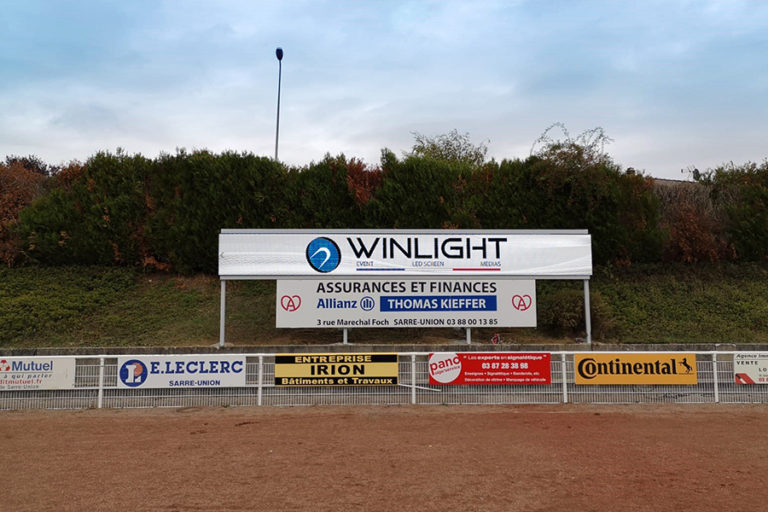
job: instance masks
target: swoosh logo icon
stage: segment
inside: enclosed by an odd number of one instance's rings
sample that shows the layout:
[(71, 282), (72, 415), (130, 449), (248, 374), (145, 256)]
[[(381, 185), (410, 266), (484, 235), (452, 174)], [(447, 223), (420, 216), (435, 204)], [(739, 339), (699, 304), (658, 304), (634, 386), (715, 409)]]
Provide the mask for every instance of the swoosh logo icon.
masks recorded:
[(318, 272), (325, 273), (331, 272), (337, 268), (341, 261), (341, 252), (335, 241), (327, 237), (318, 237), (313, 240), (307, 245), (306, 254), (307, 261), (312, 268)]
[(320, 247), (312, 254), (310, 258), (314, 260), (314, 257), (320, 253), (324, 254), (325, 257), (321, 264), (318, 265), (318, 268), (322, 268), (328, 261), (331, 257), (331, 255), (330, 250), (326, 247)]

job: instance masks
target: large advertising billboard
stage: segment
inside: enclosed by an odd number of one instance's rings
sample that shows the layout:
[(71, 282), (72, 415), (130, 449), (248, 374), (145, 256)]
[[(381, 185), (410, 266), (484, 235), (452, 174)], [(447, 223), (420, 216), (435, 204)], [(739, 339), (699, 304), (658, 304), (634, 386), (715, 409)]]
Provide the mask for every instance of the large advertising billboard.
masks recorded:
[(305, 277), (309, 278), (348, 277), (366, 278), (377, 277), (429, 276), (458, 278), (463, 276), (496, 278), (502, 276), (531, 277), (587, 277), (592, 274), (591, 239), (587, 231), (573, 230), (544, 232), (534, 231), (477, 231), (463, 230), (407, 231), (366, 231), (244, 230), (224, 229), (219, 236), (219, 277), (233, 279), (253, 277)]
[(661, 353), (587, 353), (574, 355), (575, 373), (575, 385), (599, 385), (603, 384), (634, 385), (694, 385), (698, 383), (697, 372), (696, 353), (681, 353), (677, 354)]
[(17, 390), (39, 390), (72, 389), (75, 383), (75, 358), (18, 357), (0, 357), (0, 390), (4, 391)]
[(467, 352), (453, 353), (431, 353), (428, 360), (429, 376), (429, 384), (434, 385), (547, 385), (551, 384), (551, 355), (547, 353), (508, 353), (486, 352), (477, 353)]
[(276, 306), (276, 327), (282, 328), (410, 327), (536, 327), (536, 286), (534, 280), (397, 280), (319, 280), (281, 280), (277, 281)]
[(246, 355), (201, 355), (174, 356), (155, 355), (118, 357), (118, 388), (197, 388), (220, 387), (242, 387), (246, 385)]

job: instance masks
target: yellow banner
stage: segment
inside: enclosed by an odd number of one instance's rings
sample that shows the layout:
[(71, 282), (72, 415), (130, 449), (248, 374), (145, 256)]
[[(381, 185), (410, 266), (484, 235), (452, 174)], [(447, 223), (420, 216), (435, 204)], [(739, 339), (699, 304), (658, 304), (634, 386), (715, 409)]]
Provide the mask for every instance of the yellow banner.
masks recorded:
[(398, 385), (398, 355), (394, 353), (357, 353), (353, 354), (333, 353), (310, 353), (308, 354), (276, 354), (275, 359), (275, 369), (274, 373), (276, 386), (325, 386)]
[(586, 385), (618, 384), (623, 385), (697, 385), (697, 374), (696, 355), (691, 353), (667, 354), (605, 353), (575, 354), (575, 384)]

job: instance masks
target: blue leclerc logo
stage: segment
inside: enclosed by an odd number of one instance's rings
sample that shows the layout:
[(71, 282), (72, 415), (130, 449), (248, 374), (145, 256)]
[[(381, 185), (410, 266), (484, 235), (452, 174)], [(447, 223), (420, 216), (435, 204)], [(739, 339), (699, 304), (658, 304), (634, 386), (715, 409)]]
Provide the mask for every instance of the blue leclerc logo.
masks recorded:
[(341, 254), (338, 245), (331, 239), (324, 237), (319, 237), (310, 242), (307, 248), (306, 253), (307, 261), (314, 270), (324, 273), (330, 272), (337, 268), (341, 260)]
[(141, 360), (133, 359), (124, 363), (120, 369), (119, 374), (119, 378), (126, 386), (133, 387), (138, 387), (146, 381), (148, 374), (146, 366)]

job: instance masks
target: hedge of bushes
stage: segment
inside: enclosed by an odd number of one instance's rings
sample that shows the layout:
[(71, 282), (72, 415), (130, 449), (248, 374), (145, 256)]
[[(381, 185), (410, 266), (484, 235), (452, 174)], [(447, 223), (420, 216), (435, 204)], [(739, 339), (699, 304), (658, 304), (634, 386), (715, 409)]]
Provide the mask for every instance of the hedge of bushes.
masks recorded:
[(52, 172), (37, 172), (9, 159), (0, 166), (0, 256), (7, 264), (33, 262), (52, 264), (120, 264), (187, 272), (217, 272), (217, 236), (221, 228), (361, 228), (549, 229), (586, 228), (592, 234), (594, 263), (627, 265), (636, 262), (674, 261), (765, 260), (768, 243), (768, 163), (721, 167), (703, 175), (696, 184), (660, 188), (652, 178), (625, 171), (603, 155), (598, 159), (576, 147), (561, 147), (526, 158), (482, 163), (417, 153), (399, 157), (385, 149), (378, 167), (340, 155), (297, 168), (247, 153), (178, 152), (153, 159), (122, 153), (98, 153), (83, 164), (74, 163)]

